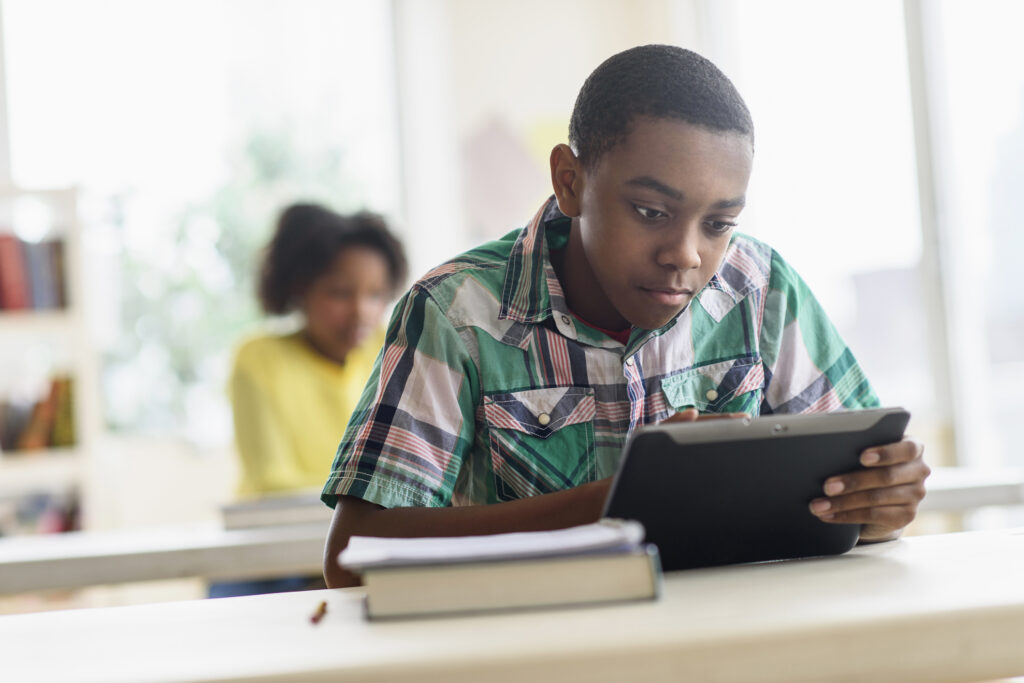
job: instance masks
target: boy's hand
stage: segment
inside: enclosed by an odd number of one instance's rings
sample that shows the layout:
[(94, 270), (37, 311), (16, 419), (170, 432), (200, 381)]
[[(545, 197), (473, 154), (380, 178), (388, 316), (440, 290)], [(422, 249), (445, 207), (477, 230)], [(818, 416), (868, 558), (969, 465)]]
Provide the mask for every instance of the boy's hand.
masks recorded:
[(923, 460), (923, 446), (920, 441), (907, 437), (900, 442), (865, 450), (861, 455), (860, 461), (867, 469), (829, 478), (824, 485), (825, 497), (814, 499), (810, 504), (811, 512), (823, 521), (834, 523), (855, 523), (863, 525), (860, 536), (862, 542), (891, 540), (899, 536), (900, 532), (915, 518), (918, 505), (925, 494), (924, 480), (932, 473)]
[(661, 421), (661, 423), (682, 422), (690, 422), (711, 420), (718, 419), (731, 419), (749, 417), (747, 413), (711, 413), (701, 415), (695, 407), (689, 407)]

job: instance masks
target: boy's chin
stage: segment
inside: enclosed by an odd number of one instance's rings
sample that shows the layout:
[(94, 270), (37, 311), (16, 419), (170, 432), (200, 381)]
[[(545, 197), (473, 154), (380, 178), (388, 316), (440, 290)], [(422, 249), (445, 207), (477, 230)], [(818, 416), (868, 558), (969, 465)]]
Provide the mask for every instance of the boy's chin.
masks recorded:
[(678, 316), (687, 307), (684, 306), (673, 312), (663, 313), (651, 313), (646, 315), (638, 316), (630, 320), (630, 324), (638, 328), (646, 330), (656, 330), (666, 325)]

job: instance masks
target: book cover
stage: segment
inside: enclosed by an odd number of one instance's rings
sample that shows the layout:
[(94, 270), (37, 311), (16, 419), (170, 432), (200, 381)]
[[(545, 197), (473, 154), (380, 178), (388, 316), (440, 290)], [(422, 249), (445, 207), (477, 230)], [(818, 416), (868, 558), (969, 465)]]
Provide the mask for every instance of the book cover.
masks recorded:
[(40, 242), (23, 242), (24, 259), (28, 275), (31, 305), (32, 309), (47, 310), (60, 308), (60, 299), (57, 288), (58, 282), (53, 255), (53, 251), (57, 242), (51, 240)]
[(70, 376), (59, 376), (52, 379), (52, 392), (55, 397), (54, 419), (50, 436), (50, 445), (55, 448), (71, 447), (75, 445), (76, 439), (74, 417), (73, 382)]
[(59, 397), (58, 384), (56, 380), (51, 380), (50, 386), (46, 396), (35, 402), (28, 423), (18, 436), (15, 446), (15, 450), (27, 451), (47, 449), (51, 444), (51, 435), (55, 420)]
[(0, 232), (0, 309), (11, 310), (21, 310), (29, 308), (31, 303), (28, 278), (21, 241), (12, 234)]
[(342, 566), (361, 575), (366, 596), (365, 613), (368, 620), (434, 616), (499, 610), (550, 608), (631, 600), (656, 599), (660, 593), (661, 569), (656, 546), (642, 543), (643, 529), (636, 521), (604, 520), (596, 523), (563, 530), (452, 538), (386, 539), (355, 536), (338, 558)]
[(0, 450), (11, 453), (15, 450), (19, 436), (24, 430), (28, 424), (33, 411), (33, 405), (29, 402), (18, 400), (6, 400), (3, 412), (3, 422), (0, 426)]
[(68, 277), (67, 273), (66, 250), (65, 243), (62, 239), (53, 240), (48, 243), (50, 255), (51, 263), (50, 269), (54, 277), (54, 283), (55, 295), (58, 308), (67, 308), (69, 303), (67, 288)]

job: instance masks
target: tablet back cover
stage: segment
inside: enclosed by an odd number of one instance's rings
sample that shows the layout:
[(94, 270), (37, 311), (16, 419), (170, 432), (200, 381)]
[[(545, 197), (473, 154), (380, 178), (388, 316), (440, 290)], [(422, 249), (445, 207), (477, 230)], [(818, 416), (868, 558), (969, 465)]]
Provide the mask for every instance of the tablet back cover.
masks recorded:
[[(860, 525), (824, 523), (809, 511), (810, 500), (822, 496), (824, 481), (831, 476), (860, 469), (859, 456), (864, 449), (900, 440), (910, 415), (900, 409), (855, 412), (876, 413), (869, 427), (836, 432), (801, 434), (785, 425), (793, 417), (764, 417), (754, 421), (761, 436), (714, 442), (685, 443), (687, 424), (677, 424), (640, 429), (631, 437), (605, 509), (605, 516), (639, 520), (646, 528), (646, 541), (658, 545), (665, 570), (844, 553), (854, 546), (859, 536)], [(707, 422), (693, 424), (699, 430)]]

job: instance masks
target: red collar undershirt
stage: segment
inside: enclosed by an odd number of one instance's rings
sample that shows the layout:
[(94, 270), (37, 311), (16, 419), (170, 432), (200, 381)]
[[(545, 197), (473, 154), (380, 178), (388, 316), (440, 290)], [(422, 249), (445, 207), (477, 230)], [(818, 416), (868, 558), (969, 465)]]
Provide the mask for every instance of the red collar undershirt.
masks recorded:
[(600, 327), (587, 321), (574, 312), (570, 308), (570, 313), (580, 322), (590, 328), (604, 334), (625, 346), (627, 343), (633, 326), (628, 326), (622, 330), (611, 330)]

